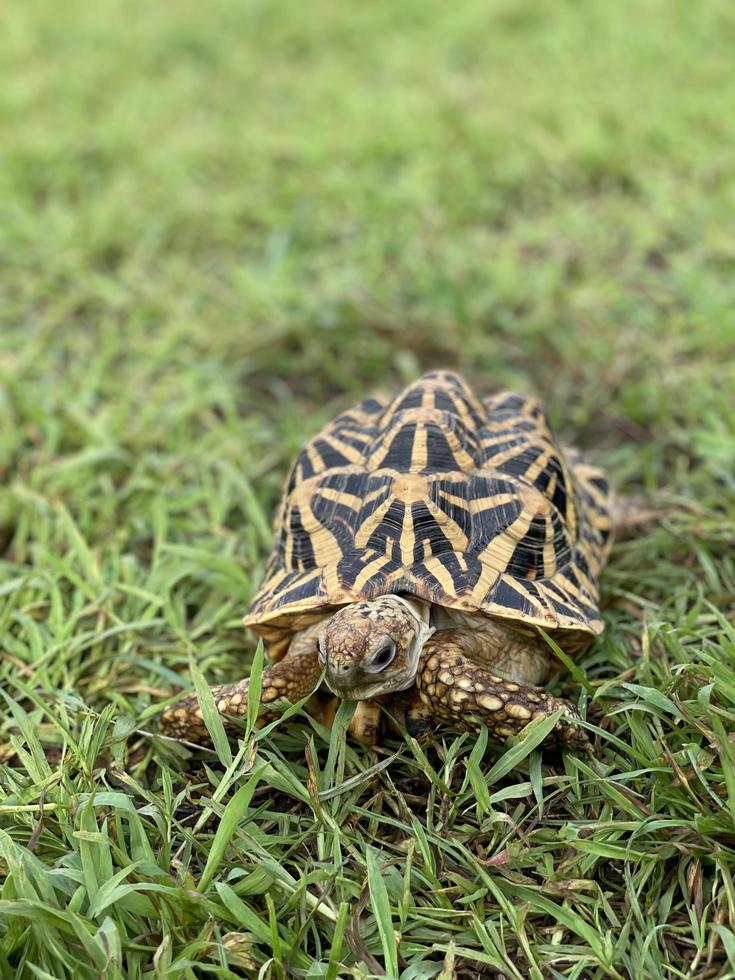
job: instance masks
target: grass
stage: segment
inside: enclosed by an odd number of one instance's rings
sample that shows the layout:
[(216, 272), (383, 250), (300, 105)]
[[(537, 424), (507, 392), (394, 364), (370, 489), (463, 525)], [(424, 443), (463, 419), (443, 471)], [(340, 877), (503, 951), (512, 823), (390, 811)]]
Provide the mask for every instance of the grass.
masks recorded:
[[(0, 978), (305, 977), (680, 978), (735, 977), (735, 324), (733, 7), (727, 3), (510, 2), (318, 4), (176, 0), (169, 4), (29, 0), (2, 10), (0, 112), (0, 696)], [(603, 584), (606, 633), (578, 662), (583, 680), (560, 674), (553, 689), (579, 701), (597, 735), (596, 759), (542, 757), (525, 742), (510, 748), (448, 733), (425, 745), (398, 739), (376, 753), (346, 742), (344, 710), (331, 737), (301, 713), (236, 745), (197, 755), (153, 737), (161, 709), (203, 673), (209, 683), (243, 676), (254, 646), (238, 623), (263, 571), (272, 513), (290, 460), (303, 441), (338, 410), (373, 389), (396, 387), (427, 367), (457, 366), (483, 391), (506, 385), (542, 395), (560, 434), (607, 468), (619, 488), (648, 496), (663, 511), (660, 522), (616, 546)]]

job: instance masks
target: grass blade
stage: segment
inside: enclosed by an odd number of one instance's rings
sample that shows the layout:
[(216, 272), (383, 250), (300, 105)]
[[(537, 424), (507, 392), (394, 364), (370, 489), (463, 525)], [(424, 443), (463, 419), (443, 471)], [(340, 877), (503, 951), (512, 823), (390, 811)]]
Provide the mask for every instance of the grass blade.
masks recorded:
[(368, 885), (370, 896), (370, 907), (376, 920), (384, 956), (386, 976), (393, 977), (398, 977), (398, 953), (392, 919), (390, 902), (386, 886), (380, 866), (377, 853), (374, 848), (368, 846), (366, 854), (368, 875)]
[(218, 870), (231, 839), (238, 826), (247, 812), (254, 793), (266, 765), (262, 765), (252, 774), (248, 780), (234, 795), (227, 805), (221, 818), (203, 871), (197, 886), (199, 891), (206, 891)]

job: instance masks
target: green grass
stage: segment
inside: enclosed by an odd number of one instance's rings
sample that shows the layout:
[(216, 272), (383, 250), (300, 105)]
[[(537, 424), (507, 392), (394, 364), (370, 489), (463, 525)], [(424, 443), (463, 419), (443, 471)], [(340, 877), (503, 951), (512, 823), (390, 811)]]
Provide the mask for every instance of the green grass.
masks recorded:
[[(735, 241), (733, 7), (728, 3), (493, 0), (300, 4), (179, 0), (166, 4), (31, 0), (4, 8), (0, 33), (0, 695), (0, 978), (356, 977), (563, 978), (735, 978)], [(152, 737), (162, 706), (193, 685), (193, 663), (211, 683), (243, 676), (254, 644), (238, 623), (261, 576), (280, 485), (295, 450), (335, 412), (373, 389), (397, 387), (427, 367), (457, 366), (483, 391), (510, 385), (544, 397), (558, 432), (607, 468), (620, 489), (647, 495), (663, 512), (660, 522), (615, 548), (603, 585), (606, 633), (579, 662), (588, 686), (560, 674), (553, 689), (578, 701), (597, 730), (597, 759), (554, 758), (449, 733), (426, 745), (397, 740), (375, 753), (345, 742), (343, 715), (331, 737), (301, 714), (243, 744), (196, 756)]]

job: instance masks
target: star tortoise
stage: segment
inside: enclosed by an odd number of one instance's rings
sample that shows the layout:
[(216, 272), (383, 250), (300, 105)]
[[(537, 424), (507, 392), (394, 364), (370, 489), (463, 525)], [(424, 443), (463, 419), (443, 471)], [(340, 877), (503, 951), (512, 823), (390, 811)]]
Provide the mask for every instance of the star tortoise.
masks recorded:
[[(321, 679), (336, 698), (317, 692), (316, 707), (327, 724), (337, 698), (359, 701), (350, 728), (356, 737), (370, 743), (379, 737), (380, 703), (414, 735), (443, 724), (468, 731), (485, 726), (498, 739), (520, 732), (532, 719), (562, 710), (548, 741), (575, 750), (589, 745), (573, 705), (549, 695), (543, 686), (554, 658), (537, 628), (544, 628), (567, 653), (576, 654), (604, 629), (598, 612), (598, 578), (610, 547), (611, 497), (604, 474), (559, 445), (538, 402), (507, 391), (480, 400), (457, 374), (439, 370), (420, 378), (390, 401), (372, 397), (336, 418), (308, 443), (295, 461), (276, 520), (275, 541), (263, 584), (243, 622), (263, 637), (272, 664), (263, 670), (261, 703), (300, 700), (315, 691)], [(191, 696), (164, 711), (163, 731), (200, 742), (208, 737), (196, 698)], [(247, 711), (247, 679), (212, 689), (226, 725)]]

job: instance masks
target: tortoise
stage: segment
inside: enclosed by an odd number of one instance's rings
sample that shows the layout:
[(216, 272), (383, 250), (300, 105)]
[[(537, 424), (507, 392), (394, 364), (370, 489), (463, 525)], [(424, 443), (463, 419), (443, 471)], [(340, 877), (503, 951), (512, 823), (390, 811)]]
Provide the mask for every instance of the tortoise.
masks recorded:
[[(499, 740), (520, 732), (530, 721), (562, 709), (548, 742), (578, 751), (590, 745), (573, 704), (550, 695), (543, 686), (555, 661), (541, 628), (572, 656), (604, 630), (598, 608), (598, 579), (611, 545), (611, 494), (604, 474), (558, 444), (542, 407), (532, 398), (505, 391), (481, 400), (455, 372), (435, 371), (420, 378), (391, 400), (373, 396), (333, 420), (305, 446), (294, 463), (275, 523), (275, 542), (263, 582), (243, 622), (263, 637), (271, 663), (263, 670), (261, 704), (305, 699), (323, 680), (334, 696), (358, 701), (350, 729), (356, 738), (372, 744), (379, 738), (380, 704), (414, 736), (444, 725), (471, 731), (484, 726)], [(191, 695), (163, 712), (164, 733), (198, 742), (208, 739), (196, 697)], [(212, 689), (217, 707), (228, 727), (248, 709), (248, 678)]]

